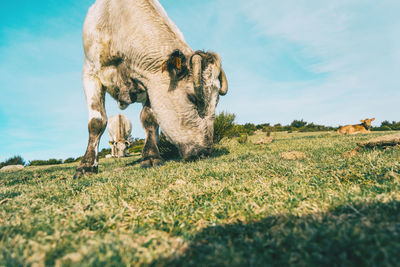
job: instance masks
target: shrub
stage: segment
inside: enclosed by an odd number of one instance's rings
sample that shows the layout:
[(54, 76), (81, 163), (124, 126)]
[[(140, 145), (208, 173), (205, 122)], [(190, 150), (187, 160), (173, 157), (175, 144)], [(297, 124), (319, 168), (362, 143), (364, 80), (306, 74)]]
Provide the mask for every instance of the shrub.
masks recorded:
[(68, 158), (64, 160), (64, 164), (72, 163), (75, 162), (75, 159), (71, 157), (72, 158)]
[(243, 125), (244, 129), (250, 133), (254, 133), (257, 129), (256, 125), (255, 125), (252, 123), (245, 123), (247, 124)]
[(375, 131), (391, 131), (392, 129), (390, 126), (386, 125), (379, 127), (374, 127), (370, 130)]
[(273, 127), (274, 130), (272, 131), (278, 132), (285, 131), (284, 127), (280, 124), (278, 123), (277, 125), (276, 123)]
[(391, 130), (396, 130), (396, 131), (400, 130), (400, 122), (396, 122), (398, 123), (394, 123), (391, 128), (393, 129)]
[(143, 139), (136, 138), (131, 140), (131, 144), (129, 148), (129, 152), (132, 153), (140, 153), (142, 150), (143, 149), (145, 140)]
[(34, 160), (30, 161), (28, 165), (32, 166), (36, 166), (53, 165), (57, 165), (62, 164), (62, 160), (60, 159), (61, 160), (54, 159), (50, 159), (48, 160)]
[(107, 149), (105, 148), (101, 150), (98, 155), (100, 159), (101, 158), (105, 158), (107, 154), (108, 155), (111, 154), (111, 149)]
[(393, 129), (391, 127), (387, 126), (383, 126), (379, 128), (382, 128), (379, 130), (384, 131), (390, 131)]
[(263, 132), (265, 128), (270, 127), (270, 124), (268, 123), (262, 123), (264, 124), (260, 124), (256, 125), (257, 130), (262, 130)]
[(398, 122), (394, 121), (390, 122), (387, 120), (386, 120), (382, 122), (380, 127), (374, 127), (370, 130), (375, 131), (381, 131), (400, 130), (400, 122)]
[(142, 152), (144, 145), (145, 144), (140, 144), (142, 145), (137, 145), (133, 147), (130, 147), (129, 149), (129, 153), (138, 153)]
[(226, 112), (222, 112), (216, 116), (214, 123), (214, 136), (213, 140), (215, 144), (216, 143), (220, 142), (224, 137), (232, 137), (235, 135), (232, 131), (235, 125), (234, 126), (234, 121), (236, 117), (236, 115), (231, 113)]
[(25, 163), (24, 159), (20, 156), (14, 156), (14, 157), (7, 159), (5, 162), (1, 163), (0, 164), (0, 168), (11, 165), (25, 165)]
[(303, 127), (307, 125), (307, 122), (303, 121), (303, 119), (301, 120), (294, 120), (290, 125), (290, 126), (295, 128), (299, 128)]
[(248, 139), (248, 135), (246, 134), (241, 134), (239, 138), (238, 137), (238, 141), (241, 145), (242, 144), (246, 143)]

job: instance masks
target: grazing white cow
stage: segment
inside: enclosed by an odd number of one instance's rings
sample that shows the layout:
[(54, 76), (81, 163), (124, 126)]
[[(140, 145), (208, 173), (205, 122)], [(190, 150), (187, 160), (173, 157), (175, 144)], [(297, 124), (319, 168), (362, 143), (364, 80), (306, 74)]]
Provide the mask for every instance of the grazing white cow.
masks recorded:
[(128, 118), (121, 114), (110, 117), (107, 128), (110, 140), (110, 144), (112, 149), (111, 157), (124, 157), (129, 155), (128, 150), (127, 150), (130, 144), (130, 139), (132, 128), (131, 123)]
[(171, 21), (158, 0), (97, 0), (88, 12), (83, 29), (83, 43), (85, 58), (83, 73), (83, 83), (89, 115), (89, 140), (86, 152), (74, 176), (78, 178), (86, 173), (98, 173), (98, 144), (107, 124), (105, 105), (105, 92), (109, 93), (118, 103), (120, 108), (124, 109), (132, 103), (140, 102), (144, 105), (140, 116), (141, 122), (146, 134), (145, 146), (142, 152), (142, 167), (159, 166), (162, 162), (157, 143), (157, 134), (160, 127), (165, 135), (178, 149), (183, 159), (190, 159), (210, 154), (213, 146), (213, 128), (216, 108), (220, 95), (225, 95), (228, 90), (228, 83), (221, 65), (220, 57), (215, 53), (192, 50), (175, 24)]

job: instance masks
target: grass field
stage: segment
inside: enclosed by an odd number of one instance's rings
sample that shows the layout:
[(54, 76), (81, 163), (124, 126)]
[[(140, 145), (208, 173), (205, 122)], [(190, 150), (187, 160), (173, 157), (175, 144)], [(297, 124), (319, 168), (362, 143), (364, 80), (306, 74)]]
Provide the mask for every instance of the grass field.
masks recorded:
[[(38, 266), (49, 265), (66, 266), (143, 265), (166, 266), (261, 266), (325, 266), (400, 266), (400, 148), (381, 150), (362, 150), (359, 155), (351, 158), (343, 157), (343, 153), (356, 147), (357, 142), (382, 135), (378, 133), (354, 136), (339, 136), (333, 133), (272, 133), (275, 140), (272, 144), (257, 146), (249, 142), (242, 145), (235, 140), (223, 140), (211, 158), (189, 163), (169, 160), (164, 166), (153, 169), (141, 169), (139, 163), (128, 165), (139, 156), (124, 159), (100, 161), (99, 174), (76, 180), (71, 179), (77, 164), (69, 164), (51, 167), (29, 167), (19, 173), (0, 173), (0, 261), (0, 266)], [(307, 154), (306, 159), (292, 161), (280, 159), (280, 153), (294, 150)], [(254, 140), (261, 137), (257, 135), (250, 138)]]

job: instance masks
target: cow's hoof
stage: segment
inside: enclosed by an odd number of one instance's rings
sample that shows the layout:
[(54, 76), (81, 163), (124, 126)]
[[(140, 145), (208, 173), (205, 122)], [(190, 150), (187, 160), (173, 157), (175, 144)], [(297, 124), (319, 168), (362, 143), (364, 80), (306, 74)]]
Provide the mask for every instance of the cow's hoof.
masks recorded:
[(150, 158), (143, 159), (141, 163), (141, 167), (144, 168), (148, 168), (160, 166), (164, 164), (164, 161), (160, 158), (156, 158), (148, 157)]
[(73, 177), (73, 179), (78, 179), (84, 176), (91, 174), (97, 174), (98, 172), (98, 167), (96, 166), (81, 166), (83, 167), (78, 167)]

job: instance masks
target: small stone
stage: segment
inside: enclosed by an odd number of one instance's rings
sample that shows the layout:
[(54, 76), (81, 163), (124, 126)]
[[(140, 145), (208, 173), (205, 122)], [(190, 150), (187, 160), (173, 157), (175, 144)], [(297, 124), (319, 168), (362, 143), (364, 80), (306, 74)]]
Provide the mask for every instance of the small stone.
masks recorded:
[(22, 165), (8, 165), (10, 166), (6, 166), (0, 169), (1, 172), (9, 172), (20, 171), (24, 169), (24, 166)]

